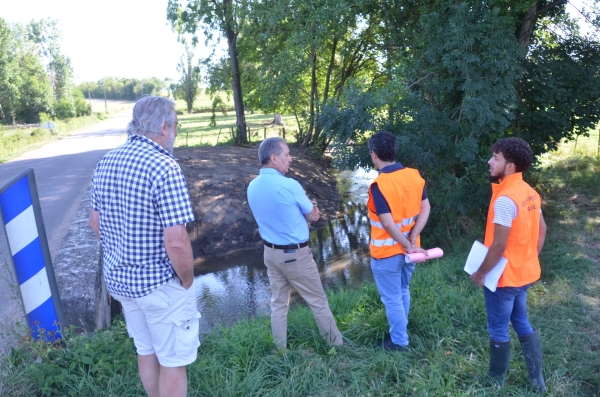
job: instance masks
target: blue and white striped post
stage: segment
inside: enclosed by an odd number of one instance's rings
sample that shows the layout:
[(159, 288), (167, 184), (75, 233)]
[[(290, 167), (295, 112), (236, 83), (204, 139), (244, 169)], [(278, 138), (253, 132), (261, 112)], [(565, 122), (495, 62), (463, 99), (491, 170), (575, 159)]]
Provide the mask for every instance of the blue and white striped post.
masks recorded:
[(17, 280), (19, 284), (24, 309), (29, 327), (35, 340), (41, 338), (53, 341), (61, 338), (60, 327), (66, 326), (65, 322), (46, 237), (33, 169), (29, 168), (0, 189), (0, 220), (5, 230)]

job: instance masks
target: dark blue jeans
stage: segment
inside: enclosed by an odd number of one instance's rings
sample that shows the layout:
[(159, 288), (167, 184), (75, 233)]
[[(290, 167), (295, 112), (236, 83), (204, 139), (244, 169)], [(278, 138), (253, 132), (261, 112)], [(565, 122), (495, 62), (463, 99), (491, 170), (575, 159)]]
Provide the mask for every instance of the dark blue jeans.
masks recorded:
[(533, 333), (534, 331), (529, 321), (527, 313), (527, 292), (531, 284), (520, 287), (509, 287), (497, 288), (495, 292), (490, 291), (487, 287), (484, 287), (484, 297), (486, 308), (488, 329), (491, 339), (498, 342), (506, 342), (510, 341), (509, 332), (509, 321), (511, 322), (514, 329), (519, 337), (524, 337)]

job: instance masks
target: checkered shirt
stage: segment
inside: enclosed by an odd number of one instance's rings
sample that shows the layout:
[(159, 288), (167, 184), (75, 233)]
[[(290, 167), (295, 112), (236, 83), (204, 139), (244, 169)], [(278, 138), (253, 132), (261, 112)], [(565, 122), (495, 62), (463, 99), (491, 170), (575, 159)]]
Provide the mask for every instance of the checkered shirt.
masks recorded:
[(146, 295), (175, 278), (176, 274), (166, 252), (163, 228), (187, 223), (194, 220), (186, 182), (181, 170), (174, 157), (162, 147), (144, 136), (134, 135), (129, 137), (124, 145), (107, 153), (97, 165), (92, 178), (92, 208), (100, 213), (100, 233), (103, 250), (105, 282), (110, 293), (126, 297), (137, 298)]

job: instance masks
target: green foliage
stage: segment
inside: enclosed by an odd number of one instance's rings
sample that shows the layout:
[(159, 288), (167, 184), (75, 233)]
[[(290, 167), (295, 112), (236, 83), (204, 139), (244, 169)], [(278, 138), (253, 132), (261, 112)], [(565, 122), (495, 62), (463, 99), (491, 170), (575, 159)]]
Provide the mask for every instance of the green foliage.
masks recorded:
[(67, 99), (60, 99), (55, 102), (54, 108), (54, 112), (55, 116), (59, 119), (64, 120), (71, 118), (76, 117), (76, 109), (73, 102)]
[(91, 338), (75, 335), (72, 330), (66, 330), (64, 342), (60, 344), (53, 344), (40, 341), (31, 343), (21, 351), (13, 350), (12, 355), (14, 361), (27, 359), (19, 356), (23, 354), (38, 357), (39, 363), (33, 363), (26, 366), (23, 374), (37, 384), (40, 393), (44, 396), (66, 396), (99, 395), (92, 391), (100, 392), (112, 390), (115, 394), (115, 377), (123, 377), (127, 379), (137, 379), (137, 368), (133, 345), (127, 334), (126, 328), (122, 320), (117, 320), (110, 329), (98, 332)]
[(488, 204), (490, 188), (486, 181), (486, 162), (489, 155), (488, 148), (512, 123), (517, 99), (514, 81), (520, 74), (518, 45), (512, 36), (511, 20), (500, 15), (498, 10), (485, 7), (475, 7), (463, 2), (442, 7), (421, 17), (419, 29), (430, 34), (421, 36), (405, 69), (414, 83), (409, 91), (394, 104), (394, 119), (403, 122), (382, 126), (397, 134), (399, 141), (399, 159), (404, 165), (417, 167), (427, 181), (427, 188), (433, 208), (427, 232), (434, 242), (452, 241), (456, 235), (476, 232), (470, 220), (482, 217)]
[(201, 83), (200, 68), (196, 65), (194, 65), (194, 55), (193, 50), (186, 46), (185, 53), (181, 58), (177, 68), (180, 75), (179, 85), (177, 90), (178, 96), (180, 96), (186, 101), (188, 113), (191, 113), (193, 109), (193, 104), (200, 92), (199, 84)]
[(84, 96), (83, 92), (77, 88), (73, 88), (72, 95), (74, 103), (75, 109), (76, 117), (87, 116), (91, 115), (91, 110), (90, 105)]
[(594, 128), (600, 120), (600, 44), (588, 38), (571, 35), (563, 39), (558, 37), (553, 38), (552, 45), (544, 45), (543, 40), (539, 37), (525, 64), (525, 75), (519, 84), (520, 100), (517, 122), (514, 127), (514, 133), (529, 141), (537, 155), (556, 148), (562, 139), (573, 139), (579, 135), (585, 135), (590, 128)]
[(344, 90), (340, 99), (333, 99), (323, 106), (316, 126), (324, 131), (324, 139), (321, 144), (325, 147), (330, 147), (334, 154), (334, 164), (340, 169), (348, 169), (358, 165), (368, 168), (373, 165), (366, 161), (369, 157), (367, 148), (364, 144), (366, 132), (375, 130), (375, 119), (374, 115), (382, 105), (381, 99), (369, 92), (361, 92), (360, 87), (352, 86), (348, 89)]
[(40, 113), (51, 113), (53, 100), (52, 91), (52, 87), (38, 58), (33, 53), (24, 53), (19, 61), (20, 77), (20, 90), (16, 114), (16, 118), (22, 122), (27, 123), (39, 123)]
[(217, 95), (213, 97), (211, 113), (212, 113), (209, 124), (210, 127), (217, 127), (216, 116), (216, 110), (220, 110), (223, 115), (223, 116), (227, 116), (227, 109), (225, 104), (221, 97)]
[(50, 72), (54, 77), (54, 93), (57, 100), (58, 101), (64, 100), (68, 102), (72, 102), (73, 78), (73, 70), (69, 58), (59, 54), (52, 60), (49, 66)]
[(16, 114), (18, 110), (18, 106), (20, 82), (20, 78), (17, 53), (18, 49), (15, 34), (9, 25), (0, 16), (0, 107), (2, 107), (6, 122), (14, 123), (16, 120)]
[[(179, 0), (169, 0), (167, 8), (167, 19), (178, 34), (180, 42), (185, 43), (191, 34), (193, 47), (197, 44), (199, 30), (206, 39), (206, 45), (217, 36), (213, 43), (218, 43), (223, 36), (227, 42), (229, 59), (231, 87), (236, 115), (236, 142), (245, 144), (248, 140), (245, 116), (244, 103), (237, 45), (241, 30), (246, 23), (245, 17), (247, 11), (246, 7), (250, 6), (250, 2), (233, 0), (214, 1), (202, 0), (189, 0), (184, 8)], [(191, 112), (190, 105), (187, 112)], [(221, 63), (227, 62), (222, 59)], [(207, 64), (212, 63), (208, 60)]]
[(106, 98), (114, 100), (136, 100), (143, 95), (159, 95), (168, 88), (167, 82), (156, 77), (146, 78), (141, 79), (133, 78), (108, 77), (97, 82), (82, 82), (77, 88), (84, 93), (86, 97), (90, 94), (91, 98), (98, 99), (104, 99), (106, 92)]

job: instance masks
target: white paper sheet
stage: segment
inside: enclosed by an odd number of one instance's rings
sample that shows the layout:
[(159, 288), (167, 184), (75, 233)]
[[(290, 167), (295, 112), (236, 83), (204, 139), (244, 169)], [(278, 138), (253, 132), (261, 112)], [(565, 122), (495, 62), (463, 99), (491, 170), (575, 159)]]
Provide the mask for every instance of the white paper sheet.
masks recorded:
[[(478, 270), (486, 256), (488, 251), (487, 247), (478, 241), (475, 241), (468, 256), (464, 269), (470, 276), (473, 273)], [(485, 277), (484, 285), (493, 292), (496, 290), (500, 278), (507, 264), (507, 258), (502, 257), (496, 265)]]

